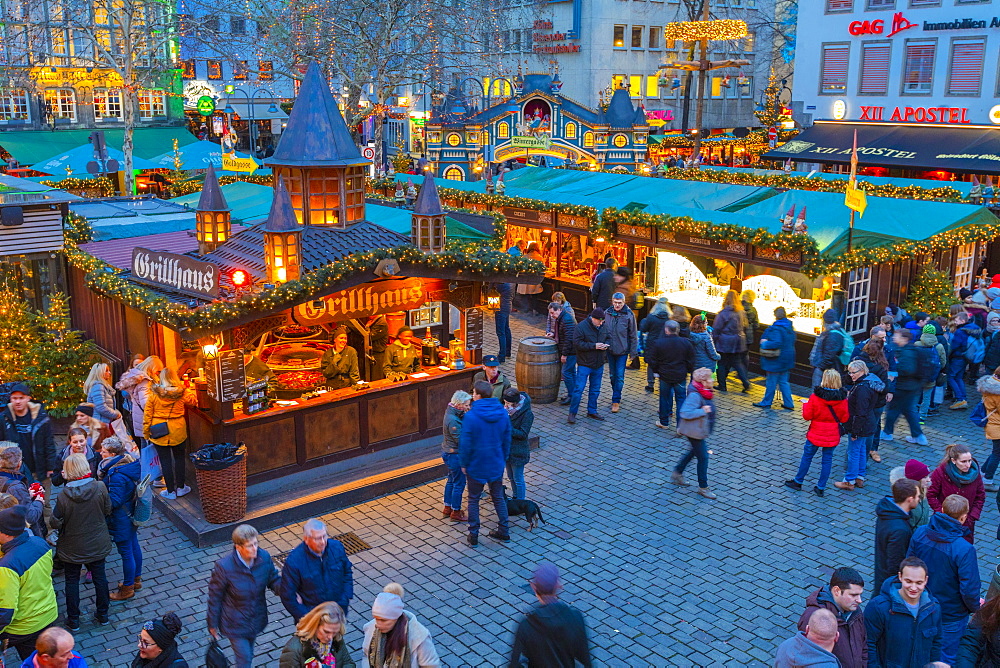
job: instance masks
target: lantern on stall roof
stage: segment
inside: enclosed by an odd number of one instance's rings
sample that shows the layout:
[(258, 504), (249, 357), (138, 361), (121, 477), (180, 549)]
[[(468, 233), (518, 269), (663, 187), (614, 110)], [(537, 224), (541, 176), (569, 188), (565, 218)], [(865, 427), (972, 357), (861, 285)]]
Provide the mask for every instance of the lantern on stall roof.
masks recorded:
[(230, 209), (221, 191), (213, 165), (210, 163), (207, 171), (203, 188), (196, 210), (196, 237), (198, 244), (198, 251), (200, 255), (208, 254), (228, 239), (231, 234), (231, 216)]
[(268, 281), (274, 283), (282, 283), (300, 278), (300, 268), (302, 227), (297, 222), (290, 198), (283, 179), (279, 177), (275, 191), (274, 199), (266, 222), (263, 228), (264, 235), (265, 261)]
[(446, 227), (445, 214), (441, 205), (433, 174), (429, 173), (424, 176), (424, 182), (414, 202), (411, 217), (411, 242), (425, 253), (439, 253), (444, 250), (446, 243)]
[(495, 311), (500, 308), (501, 297), (499, 292), (493, 284), (488, 284), (484, 289), (484, 296), (485, 308), (489, 310)]

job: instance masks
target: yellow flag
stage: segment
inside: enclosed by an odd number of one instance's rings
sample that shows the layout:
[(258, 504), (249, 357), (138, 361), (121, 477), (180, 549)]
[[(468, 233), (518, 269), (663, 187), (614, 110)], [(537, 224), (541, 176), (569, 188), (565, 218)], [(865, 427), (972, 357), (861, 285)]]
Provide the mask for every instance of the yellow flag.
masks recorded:
[(256, 161), (251, 158), (238, 158), (233, 154), (223, 154), (222, 159), (222, 168), (224, 171), (247, 172), (251, 174), (259, 167)]
[(852, 187), (848, 187), (846, 191), (845, 200), (845, 205), (849, 208), (858, 212), (862, 217), (867, 205), (866, 194), (863, 190)]

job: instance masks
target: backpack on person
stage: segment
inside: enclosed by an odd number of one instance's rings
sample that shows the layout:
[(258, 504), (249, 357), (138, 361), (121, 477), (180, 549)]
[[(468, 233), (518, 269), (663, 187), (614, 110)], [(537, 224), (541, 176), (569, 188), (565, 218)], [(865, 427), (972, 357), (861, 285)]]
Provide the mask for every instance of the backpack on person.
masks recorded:
[(937, 349), (938, 344), (933, 347), (919, 347), (915, 348), (919, 351), (918, 364), (918, 375), (922, 385), (926, 386), (936, 384), (942, 369), (941, 361)]
[(836, 332), (842, 337), (842, 348), (838, 356), (839, 360), (845, 367), (850, 364), (855, 346), (856, 344), (852, 337), (843, 329), (832, 330)]
[(151, 519), (152, 505), (151, 494), (148, 493), (152, 480), (151, 475), (149, 473), (137, 483), (135, 491), (135, 502), (131, 518), (134, 526), (139, 527), (143, 526)]
[(972, 364), (981, 364), (985, 356), (985, 345), (981, 336), (969, 335), (964, 355), (966, 360)]

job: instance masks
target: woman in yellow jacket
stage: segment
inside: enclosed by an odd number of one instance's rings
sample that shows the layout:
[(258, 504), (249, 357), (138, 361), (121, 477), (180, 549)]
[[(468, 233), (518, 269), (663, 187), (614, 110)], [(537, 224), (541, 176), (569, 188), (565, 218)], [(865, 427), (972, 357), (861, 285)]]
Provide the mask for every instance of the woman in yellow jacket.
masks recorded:
[(160, 373), (158, 382), (151, 385), (144, 413), (143, 436), (155, 446), (167, 488), (159, 493), (165, 499), (175, 499), (192, 491), (185, 484), (185, 460), (187, 436), (187, 428), (185, 416), (186, 406), (197, 404), (194, 392), (186, 389), (175, 371), (165, 367)]

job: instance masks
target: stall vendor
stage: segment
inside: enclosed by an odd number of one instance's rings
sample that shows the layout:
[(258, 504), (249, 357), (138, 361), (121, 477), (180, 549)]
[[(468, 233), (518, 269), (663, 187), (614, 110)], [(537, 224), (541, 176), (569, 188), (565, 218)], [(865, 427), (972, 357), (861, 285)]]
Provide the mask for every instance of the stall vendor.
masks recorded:
[(385, 375), (384, 368), (386, 350), (388, 342), (388, 326), (384, 315), (375, 315), (368, 318), (364, 325), (367, 331), (370, 350), (368, 357), (371, 371), (369, 377), (371, 381), (383, 379)]
[(254, 381), (269, 377), (273, 374), (272, 370), (256, 354), (254, 346), (248, 346), (243, 350), (244, 358), (245, 375), (248, 382)]
[(483, 370), (477, 373), (473, 378), (473, 384), (483, 379), (490, 384), (492, 388), (492, 397), (500, 400), (504, 391), (512, 386), (504, 374), (500, 371), (498, 358), (494, 355), (487, 355), (483, 357)]
[(718, 285), (729, 286), (732, 280), (736, 278), (737, 274), (735, 267), (726, 260), (716, 259), (714, 260), (715, 268), (716, 282)]
[(408, 374), (416, 372), (420, 370), (421, 347), (414, 342), (412, 329), (405, 326), (399, 329), (394, 342), (386, 347), (384, 364), (383, 369), (385, 377), (394, 381), (404, 380)]
[(357, 351), (352, 347), (347, 345), (348, 334), (346, 328), (342, 326), (333, 331), (331, 338), (333, 347), (325, 352), (321, 361), (321, 370), (325, 378), (325, 385), (332, 390), (345, 388), (360, 382)]

